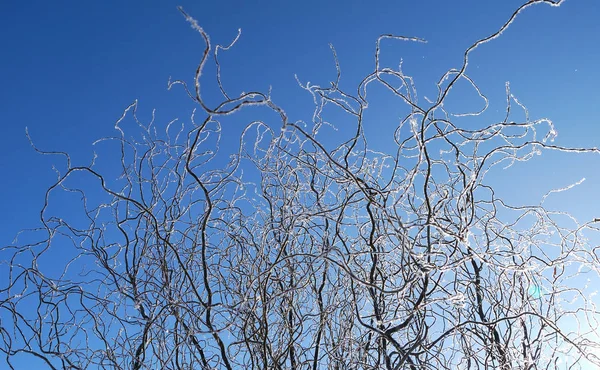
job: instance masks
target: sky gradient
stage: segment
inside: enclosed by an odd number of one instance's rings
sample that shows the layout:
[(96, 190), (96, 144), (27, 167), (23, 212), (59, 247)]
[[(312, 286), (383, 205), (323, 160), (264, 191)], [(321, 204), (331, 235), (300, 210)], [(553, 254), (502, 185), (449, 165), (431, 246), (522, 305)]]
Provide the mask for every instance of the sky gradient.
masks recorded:
[[(261, 2), (223, 1), (108, 1), (98, 2), (67, 2), (23, 1), (7, 3), (0, 14), (0, 41), (4, 57), (0, 59), (2, 82), (0, 93), (0, 173), (4, 174), (0, 185), (0, 243), (6, 246), (20, 229), (39, 226), (39, 213), (44, 201), (44, 191), (56, 179), (51, 165), (64, 166), (59, 158), (37, 155), (25, 137), (25, 127), (39, 149), (69, 152), (75, 164), (89, 163), (93, 155), (92, 142), (102, 137), (115, 135), (114, 124), (128, 105), (139, 99), (138, 116), (147, 120), (156, 108), (156, 124), (163, 125), (175, 118), (189, 119), (190, 101), (180, 87), (167, 91), (168, 78), (191, 80), (204, 45), (198, 34), (192, 30), (175, 6), (180, 5), (207, 30), (214, 43), (228, 44), (242, 28), (242, 37), (233, 49), (222, 55), (223, 84), (235, 95), (243, 91), (267, 91), (271, 85), (273, 100), (287, 111), (292, 120), (310, 120), (312, 113), (311, 97), (297, 85), (294, 75), (304, 82), (326, 85), (336, 77), (329, 44), (335, 46), (342, 70), (342, 88), (353, 90), (361, 78), (373, 70), (375, 41), (383, 33), (426, 38), (427, 44), (383, 42), (385, 60), (393, 64), (403, 59), (403, 72), (414, 77), (419, 96), (436, 96), (435, 83), (447, 69), (460, 67), (464, 50), (475, 41), (496, 31), (523, 1), (508, 0), (496, 1), (468, 0), (458, 2), (440, 1), (269, 1)], [(558, 134), (556, 144), (578, 147), (600, 147), (600, 104), (598, 63), (600, 39), (600, 2), (596, 0), (568, 0), (559, 9), (541, 4), (525, 10), (502, 36), (474, 51), (467, 72), (490, 101), (489, 113), (502, 117), (505, 106), (505, 83), (510, 80), (511, 92), (528, 108), (532, 119), (545, 117), (554, 121)], [(600, 202), (596, 195), (600, 186), (600, 156), (579, 156), (547, 152), (543, 156), (503, 171), (496, 171), (488, 178), (497, 185), (498, 196), (514, 204), (538, 203), (547, 191), (587, 179), (569, 192), (549, 196), (545, 203), (549, 208), (570, 211), (584, 222), (600, 216)], [(377, 125), (397, 125), (396, 105), (400, 102), (382, 94), (368, 111), (372, 149), (384, 145), (389, 138), (377, 136)], [(481, 105), (470, 90), (458, 85), (447, 102), (458, 109), (475, 110)], [(464, 121), (474, 125), (486, 125), (492, 122), (478, 119)], [(68, 208), (68, 203), (58, 202), (58, 206)]]
[[(376, 4), (364, 1), (301, 2), (271, 1), (255, 5), (250, 2), (215, 2), (183, 1), (179, 3), (149, 1), (65, 3), (60, 4), (38, 1), (8, 2), (0, 16), (0, 41), (5, 56), (0, 61), (3, 85), (0, 94), (1, 161), (0, 212), (7, 216), (0, 229), (0, 241), (5, 245), (20, 228), (35, 226), (45, 190), (54, 178), (51, 166), (57, 159), (36, 155), (24, 135), (27, 126), (35, 143), (42, 149), (67, 151), (83, 164), (91, 160), (93, 140), (114, 134), (114, 122), (132, 101), (139, 99), (139, 116), (149, 118), (153, 108), (157, 108), (157, 122), (163, 123), (177, 117), (187, 118), (189, 102), (181, 89), (166, 90), (169, 77), (190, 80), (202, 49), (201, 39), (188, 25), (175, 7), (180, 5), (202, 25), (216, 43), (229, 44), (241, 27), (242, 36), (237, 46), (222, 57), (224, 84), (233, 91), (266, 90), (272, 85), (274, 99), (294, 117), (308, 118), (296, 100), (303, 99), (310, 104), (309, 96), (296, 85), (294, 73), (302, 80), (324, 85), (333, 79), (335, 72), (328, 44), (332, 43), (337, 51), (342, 70), (342, 87), (351, 88), (373, 68), (373, 52), (377, 36), (386, 33), (423, 37), (428, 44), (384, 43), (387, 58), (403, 59), (405, 72), (415, 77), (420, 96), (435, 94), (435, 82), (446, 69), (459, 66), (463, 50), (477, 38), (486, 36), (498, 28), (521, 1), (468, 1), (454, 3), (443, 1), (383, 1)], [(568, 0), (559, 9), (540, 4), (525, 11), (502, 37), (473, 52), (469, 72), (491, 101), (490, 110), (504, 110), (504, 83), (510, 80), (512, 92), (529, 108), (533, 118), (549, 117), (557, 124), (559, 144), (579, 146), (600, 146), (598, 122), (600, 107), (596, 86), (600, 80), (597, 64), (598, 56), (600, 3), (593, 0)], [(598, 204), (594, 195), (600, 185), (597, 159), (549, 154), (551, 163), (527, 164), (527, 173), (539, 179), (560, 178), (570, 183), (586, 177), (577, 194), (561, 195), (567, 204), (574, 202)], [(510, 193), (522, 201), (529, 198), (529, 188)], [(397, 118), (381, 112), (382, 120), (393, 123)], [(521, 176), (517, 168), (508, 177)], [(535, 188), (537, 181), (532, 181), (528, 187)], [(450, 102), (461, 104), (460, 98)]]

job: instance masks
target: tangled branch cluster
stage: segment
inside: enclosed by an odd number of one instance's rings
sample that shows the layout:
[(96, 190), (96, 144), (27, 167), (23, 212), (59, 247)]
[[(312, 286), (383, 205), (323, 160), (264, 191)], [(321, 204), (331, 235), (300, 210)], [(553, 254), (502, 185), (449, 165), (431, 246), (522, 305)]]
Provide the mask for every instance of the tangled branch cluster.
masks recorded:
[[(137, 102), (128, 107), (115, 127), (119, 135), (108, 140), (119, 145), (122, 177), (115, 182), (103, 175), (96, 164), (75, 167), (66, 153), (40, 152), (65, 157), (66, 168), (48, 191), (41, 215), (43, 227), (20, 236), (36, 240), (2, 248), (6, 284), (0, 287), (0, 349), (10, 367), (29, 354), (50, 368), (179, 369), (552, 369), (600, 362), (597, 354), (597, 315), (592, 297), (579, 285), (581, 271), (597, 272), (597, 254), (583, 234), (599, 230), (590, 222), (567, 228), (559, 221), (565, 214), (545, 209), (542, 203), (515, 207), (498, 198), (484, 177), (493, 169), (525, 161), (546, 150), (597, 154), (595, 148), (568, 148), (552, 144), (556, 132), (550, 119), (511, 121), (511, 106), (525, 109), (507, 88), (506, 119), (476, 128), (460, 128), (461, 116), (481, 116), (488, 101), (466, 72), (471, 51), (500, 35), (522, 10), (538, 2), (559, 6), (561, 1), (534, 0), (520, 7), (498, 32), (473, 44), (465, 53), (461, 69), (451, 69), (437, 82), (437, 98), (419, 104), (413, 80), (400, 69), (383, 66), (379, 59), (382, 40), (423, 41), (417, 38), (383, 35), (377, 40), (375, 69), (361, 81), (354, 95), (340, 88), (340, 67), (336, 58), (337, 78), (329, 87), (298, 83), (315, 99), (312, 123), (293, 122), (268, 94), (253, 91), (231, 98), (222, 84), (218, 53), (234, 45), (212, 47), (208, 34), (188, 15), (182, 13), (206, 43), (192, 86), (176, 80), (199, 107), (192, 115), (190, 128), (172, 121), (163, 131), (136, 119)], [(385, 88), (409, 109), (393, 131), (394, 151), (381, 153), (368, 145), (363, 118), (368, 105), (367, 92), (373, 83)], [(222, 162), (227, 146), (221, 146), (225, 118), (260, 105), (277, 114), (278, 122), (252, 121), (243, 128), (237, 148)], [(457, 81), (469, 82), (486, 105), (480, 112), (454, 114), (443, 104)], [(53, 217), (48, 210), (56, 193), (73, 192), (81, 197), (84, 217)], [(202, 98), (203, 70), (213, 57), (223, 101), (212, 107)], [(130, 116), (137, 124), (141, 139), (128, 136), (121, 125)], [(68, 184), (91, 181), (100, 187), (91, 192)], [(332, 106), (344, 115), (327, 122), (324, 111)], [(325, 137), (334, 125), (342, 128), (337, 138)]]

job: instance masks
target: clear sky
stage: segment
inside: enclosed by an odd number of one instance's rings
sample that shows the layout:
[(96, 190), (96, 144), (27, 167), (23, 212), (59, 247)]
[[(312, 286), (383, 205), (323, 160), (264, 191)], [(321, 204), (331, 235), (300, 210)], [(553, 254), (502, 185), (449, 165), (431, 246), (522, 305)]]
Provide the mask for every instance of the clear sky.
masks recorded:
[[(200, 22), (215, 42), (228, 43), (241, 27), (243, 36), (236, 48), (223, 57), (225, 84), (234, 90), (266, 90), (270, 84), (277, 102), (293, 113), (295, 108), (288, 103), (308, 95), (296, 86), (295, 73), (304, 81), (326, 84), (335, 77), (328, 44), (332, 43), (337, 50), (346, 86), (350, 86), (372, 69), (374, 44), (377, 36), (386, 33), (418, 36), (428, 40), (428, 44), (389, 44), (389, 56), (404, 59), (405, 72), (414, 75), (421, 95), (433, 95), (435, 82), (444, 70), (459, 66), (462, 50), (477, 38), (485, 36), (502, 24), (521, 1), (424, 1), (326, 1), (267, 1), (262, 3), (235, 1), (185, 1), (177, 3), (162, 1), (136, 1), (68, 2), (22, 1), (5, 3), (0, 16), (0, 41), (4, 56), (0, 60), (2, 78), (0, 120), (0, 173), (4, 174), (0, 187), (0, 214), (8, 215), (0, 227), (0, 241), (5, 245), (20, 228), (35, 225), (45, 188), (52, 180), (51, 159), (36, 155), (25, 138), (25, 126), (40, 148), (67, 151), (85, 163), (91, 158), (91, 143), (99, 137), (114, 134), (113, 124), (123, 109), (135, 99), (140, 100), (140, 115), (147, 118), (156, 107), (158, 120), (166, 121), (176, 117), (187, 118), (188, 111), (178, 112), (179, 103), (187, 102), (181, 90), (166, 91), (168, 77), (190, 79), (201, 51), (201, 40), (175, 8), (180, 5)], [(592, 0), (570, 0), (558, 9), (540, 5), (528, 9), (502, 37), (473, 53), (470, 73), (500, 111), (504, 103), (504, 82), (510, 80), (513, 93), (529, 108), (533, 117), (549, 117), (556, 122), (562, 144), (600, 146), (599, 126), (600, 100), (596, 87), (600, 80), (597, 64), (600, 39), (600, 2)], [(567, 180), (588, 179), (580, 188), (581, 196), (569, 195), (575, 202), (591, 202), (599, 185), (598, 163), (562, 156), (559, 162), (532, 170), (534, 176), (560, 175)]]
[[(180, 88), (167, 91), (169, 77), (191, 80), (203, 47), (200, 36), (189, 27), (175, 7), (180, 4), (192, 17), (196, 18), (216, 43), (228, 44), (242, 28), (242, 36), (236, 47), (223, 56), (223, 83), (235, 92), (273, 88), (273, 100), (289, 112), (292, 119), (310, 119), (310, 96), (296, 85), (294, 73), (303, 81), (326, 85), (335, 78), (329, 43), (335, 46), (342, 69), (342, 87), (351, 88), (373, 69), (376, 37), (387, 33), (425, 38), (428, 44), (386, 43), (386, 58), (404, 59), (404, 73), (414, 76), (420, 95), (435, 96), (435, 83), (447, 69), (460, 67), (463, 52), (471, 43), (496, 31), (523, 0), (486, 0), (304, 1), (159, 1), (151, 0), (75, 2), (21, 1), (4, 2), (0, 14), (1, 79), (0, 104), (0, 245), (7, 245), (19, 229), (37, 226), (45, 190), (54, 180), (52, 165), (61, 161), (36, 154), (25, 137), (25, 126), (39, 148), (70, 152), (76, 163), (88, 163), (92, 156), (92, 143), (98, 138), (115, 134), (114, 123), (130, 103), (139, 98), (139, 116), (149, 118), (153, 108), (157, 108), (157, 122), (163, 124), (174, 118), (188, 119), (190, 102)], [(532, 118), (548, 117), (554, 121), (559, 134), (556, 144), (600, 147), (600, 75), (598, 64), (600, 53), (600, 0), (568, 0), (558, 9), (541, 4), (525, 11), (502, 37), (477, 49), (472, 55), (468, 72), (491, 101), (490, 111), (505, 109), (504, 83), (510, 80), (512, 92), (528, 107)], [(586, 181), (571, 191), (547, 199), (549, 208), (570, 210), (585, 221), (600, 216), (600, 157), (546, 153), (540, 158), (494, 175), (502, 196), (516, 203), (536, 203), (550, 188), (567, 186), (585, 177)], [(383, 124), (396, 124), (398, 116), (386, 114), (386, 104), (379, 104), (376, 118)], [(460, 88), (456, 96), (448, 101), (459, 107), (474, 108), (461, 100)]]
[[(57, 160), (36, 155), (25, 138), (25, 126), (40, 148), (68, 151), (81, 163), (90, 161), (94, 139), (114, 133), (113, 126), (123, 109), (135, 99), (140, 101), (140, 115), (147, 118), (156, 107), (158, 122), (189, 117), (189, 104), (181, 90), (166, 91), (168, 77), (190, 79), (201, 51), (201, 40), (175, 8), (180, 5), (201, 24), (217, 43), (228, 43), (242, 28), (242, 37), (236, 48), (223, 57), (224, 83), (234, 91), (265, 90), (272, 84), (274, 99), (291, 113), (307, 118), (294, 102), (298, 98), (306, 99), (308, 94), (296, 86), (294, 73), (304, 80), (325, 85), (335, 77), (328, 43), (334, 44), (340, 59), (345, 87), (350, 87), (373, 68), (373, 54), (376, 37), (384, 33), (418, 36), (428, 40), (428, 44), (388, 43), (388, 58), (404, 59), (404, 72), (414, 76), (421, 95), (434, 95), (434, 83), (446, 69), (459, 66), (463, 50), (473, 41), (494, 31), (522, 1), (518, 0), (487, 1), (469, 0), (454, 2), (437, 0), (411, 1), (265, 1), (260, 3), (247, 1), (150, 1), (54, 2), (25, 0), (4, 3), (0, 16), (0, 31), (2, 87), (0, 91), (0, 174), (0, 214), (4, 215), (0, 228), (0, 242), (5, 245), (20, 228), (35, 226), (45, 189), (53, 180), (52, 163)], [(492, 109), (504, 109), (504, 81), (510, 81), (513, 93), (529, 107), (532, 117), (549, 117), (556, 122), (560, 144), (600, 146), (600, 96), (597, 91), (600, 75), (597, 68), (600, 40), (600, 2), (593, 0), (568, 0), (558, 9), (541, 4), (527, 10), (503, 36), (474, 52), (469, 72), (491, 100)], [(569, 183), (588, 178), (576, 191), (562, 197), (570, 202), (598, 205), (596, 194), (600, 184), (598, 160), (548, 155), (553, 157), (534, 165), (527, 164), (527, 173), (541, 179), (562, 179)], [(527, 201), (529, 189), (519, 189), (508, 194)], [(392, 124), (398, 117), (387, 117), (382, 110), (382, 118)], [(506, 178), (524, 174), (515, 169)], [(531, 180), (529, 187), (536, 188), (538, 181)]]

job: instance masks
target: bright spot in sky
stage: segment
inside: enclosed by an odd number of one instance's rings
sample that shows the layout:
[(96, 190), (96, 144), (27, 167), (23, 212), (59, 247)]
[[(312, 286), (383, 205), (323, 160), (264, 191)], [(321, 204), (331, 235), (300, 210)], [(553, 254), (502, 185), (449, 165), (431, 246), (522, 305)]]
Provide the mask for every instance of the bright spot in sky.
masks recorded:
[(531, 285), (528, 290), (529, 295), (536, 299), (541, 297), (542, 294), (540, 286), (536, 285)]

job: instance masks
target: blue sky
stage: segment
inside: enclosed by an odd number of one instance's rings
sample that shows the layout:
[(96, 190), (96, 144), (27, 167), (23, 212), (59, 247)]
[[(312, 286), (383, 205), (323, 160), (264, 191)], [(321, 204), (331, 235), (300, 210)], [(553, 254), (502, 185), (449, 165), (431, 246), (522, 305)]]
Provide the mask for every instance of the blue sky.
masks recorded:
[[(382, 33), (424, 37), (428, 44), (384, 42), (385, 58), (395, 63), (402, 57), (406, 74), (414, 76), (420, 95), (435, 96), (435, 83), (447, 69), (459, 67), (464, 49), (477, 39), (493, 33), (523, 1), (508, 0), (496, 1), (468, 0), (456, 2), (438, 0), (410, 1), (179, 1), (106, 1), (96, 2), (17, 1), (4, 4), (0, 16), (1, 70), (0, 109), (0, 215), (0, 245), (7, 245), (19, 229), (37, 226), (45, 190), (53, 181), (52, 163), (60, 165), (60, 159), (36, 155), (25, 137), (25, 126), (39, 148), (71, 152), (75, 163), (88, 163), (92, 156), (92, 143), (100, 137), (114, 135), (114, 122), (132, 101), (139, 99), (139, 116), (147, 119), (156, 107), (157, 124), (189, 117), (190, 103), (181, 89), (166, 90), (169, 77), (191, 80), (204, 44), (176, 9), (177, 4), (198, 20), (216, 43), (228, 44), (242, 28), (242, 37), (234, 49), (223, 55), (223, 83), (234, 92), (273, 89), (274, 101), (286, 109), (292, 119), (311, 119), (311, 97), (297, 86), (294, 73), (303, 81), (326, 85), (336, 77), (328, 43), (335, 46), (342, 70), (342, 87), (350, 89), (373, 68), (375, 40)], [(600, 39), (600, 3), (596, 0), (568, 0), (558, 9), (541, 4), (525, 11), (502, 37), (474, 51), (468, 72), (491, 101), (490, 112), (505, 109), (504, 83), (510, 80), (512, 92), (528, 107), (532, 118), (548, 117), (554, 121), (559, 134), (556, 144), (600, 147), (600, 104), (598, 63)], [(600, 202), (597, 195), (600, 184), (600, 157), (570, 155), (547, 152), (542, 157), (493, 175), (501, 195), (517, 203), (535, 203), (551, 188), (566, 186), (584, 177), (588, 180), (571, 191), (547, 198), (546, 205), (556, 209), (567, 209), (584, 220), (600, 216)], [(373, 107), (372, 121), (384, 126), (397, 123), (393, 105), (399, 102), (383, 96)], [(469, 92), (459, 88), (449, 101), (460, 107), (472, 108)]]
[[(473, 41), (494, 31), (521, 2), (517, 1), (425, 1), (343, 1), (267, 1), (259, 3), (236, 1), (143, 1), (64, 2), (24, 1), (6, 3), (0, 17), (0, 41), (5, 55), (0, 60), (3, 85), (0, 91), (0, 141), (0, 172), (4, 174), (0, 187), (0, 212), (5, 215), (0, 231), (0, 242), (7, 243), (19, 229), (36, 225), (44, 190), (53, 180), (52, 164), (57, 160), (37, 155), (30, 147), (25, 136), (25, 126), (40, 148), (67, 151), (82, 163), (90, 161), (94, 139), (114, 133), (113, 124), (126, 106), (136, 99), (140, 102), (139, 116), (149, 117), (152, 109), (157, 108), (157, 122), (187, 117), (189, 104), (181, 90), (166, 91), (168, 77), (190, 79), (201, 51), (201, 40), (183, 19), (175, 6), (180, 5), (201, 24), (217, 43), (228, 43), (242, 27), (242, 37), (236, 47), (223, 57), (224, 83), (234, 91), (265, 90), (271, 85), (275, 99), (295, 117), (307, 118), (298, 101), (310, 102), (307, 93), (298, 88), (293, 74), (303, 80), (326, 85), (335, 75), (328, 43), (332, 43), (337, 51), (343, 74), (342, 86), (351, 87), (373, 68), (373, 54), (376, 37), (384, 33), (418, 36), (428, 40), (428, 44), (387, 43), (387, 58), (403, 58), (405, 72), (414, 76), (421, 95), (434, 95), (434, 83), (447, 68), (458, 67), (463, 50)], [(541, 4), (528, 9), (502, 37), (473, 53), (470, 73), (491, 100), (492, 109), (504, 109), (504, 81), (510, 81), (513, 93), (529, 107), (532, 117), (549, 117), (556, 122), (560, 144), (600, 146), (598, 118), (600, 109), (596, 86), (600, 80), (597, 67), (600, 3), (593, 0), (570, 0), (558, 9)], [(595, 203), (595, 190), (600, 184), (597, 159), (555, 155), (555, 159), (527, 167), (528, 174), (545, 179), (587, 180), (576, 194), (563, 195), (575, 202)], [(527, 201), (528, 187), (536, 188), (536, 180), (513, 194)], [(396, 118), (381, 112), (382, 120), (393, 123)]]
[[(293, 74), (305, 81), (326, 85), (335, 75), (328, 43), (332, 43), (337, 51), (343, 74), (342, 86), (351, 87), (373, 68), (374, 43), (378, 35), (388, 33), (417, 36), (428, 40), (428, 44), (388, 43), (387, 58), (404, 58), (405, 72), (414, 76), (421, 95), (434, 95), (435, 82), (447, 68), (458, 67), (463, 50), (477, 38), (487, 35), (501, 25), (521, 1), (469, 1), (459, 3), (443, 1), (344, 1), (269, 1), (260, 3), (236, 1), (211, 2), (189, 1), (67, 2), (23, 1), (6, 3), (0, 18), (0, 40), (5, 57), (0, 60), (2, 75), (0, 122), (1, 131), (0, 172), (4, 174), (0, 187), (0, 212), (7, 216), (0, 229), (0, 241), (5, 245), (19, 229), (36, 224), (44, 190), (53, 180), (52, 164), (57, 160), (37, 155), (30, 147), (25, 136), (25, 126), (40, 148), (67, 151), (83, 163), (91, 159), (91, 143), (100, 137), (114, 134), (113, 125), (125, 107), (135, 99), (139, 99), (141, 117), (149, 117), (152, 109), (156, 107), (158, 122), (187, 117), (189, 104), (181, 90), (166, 91), (168, 77), (190, 79), (201, 51), (201, 40), (183, 19), (175, 5), (180, 5), (201, 24), (217, 43), (229, 43), (242, 28), (242, 37), (236, 47), (223, 57), (224, 83), (234, 91), (266, 90), (271, 84), (276, 101), (293, 114), (306, 115), (298, 106), (297, 99), (307, 99), (307, 93), (298, 88)], [(593, 0), (570, 0), (558, 9), (541, 4), (528, 9), (502, 37), (473, 53), (470, 73), (491, 100), (492, 108), (503, 110), (505, 81), (510, 81), (513, 93), (529, 107), (532, 117), (549, 117), (556, 122), (561, 144), (600, 146), (598, 122), (600, 107), (596, 86), (600, 80), (597, 67), (600, 3)], [(528, 165), (527, 171), (535, 176), (578, 180), (585, 176), (588, 180), (580, 188), (580, 195), (570, 194), (575, 202), (593, 202), (596, 187), (600, 185), (597, 159), (558, 155), (550, 164)]]

